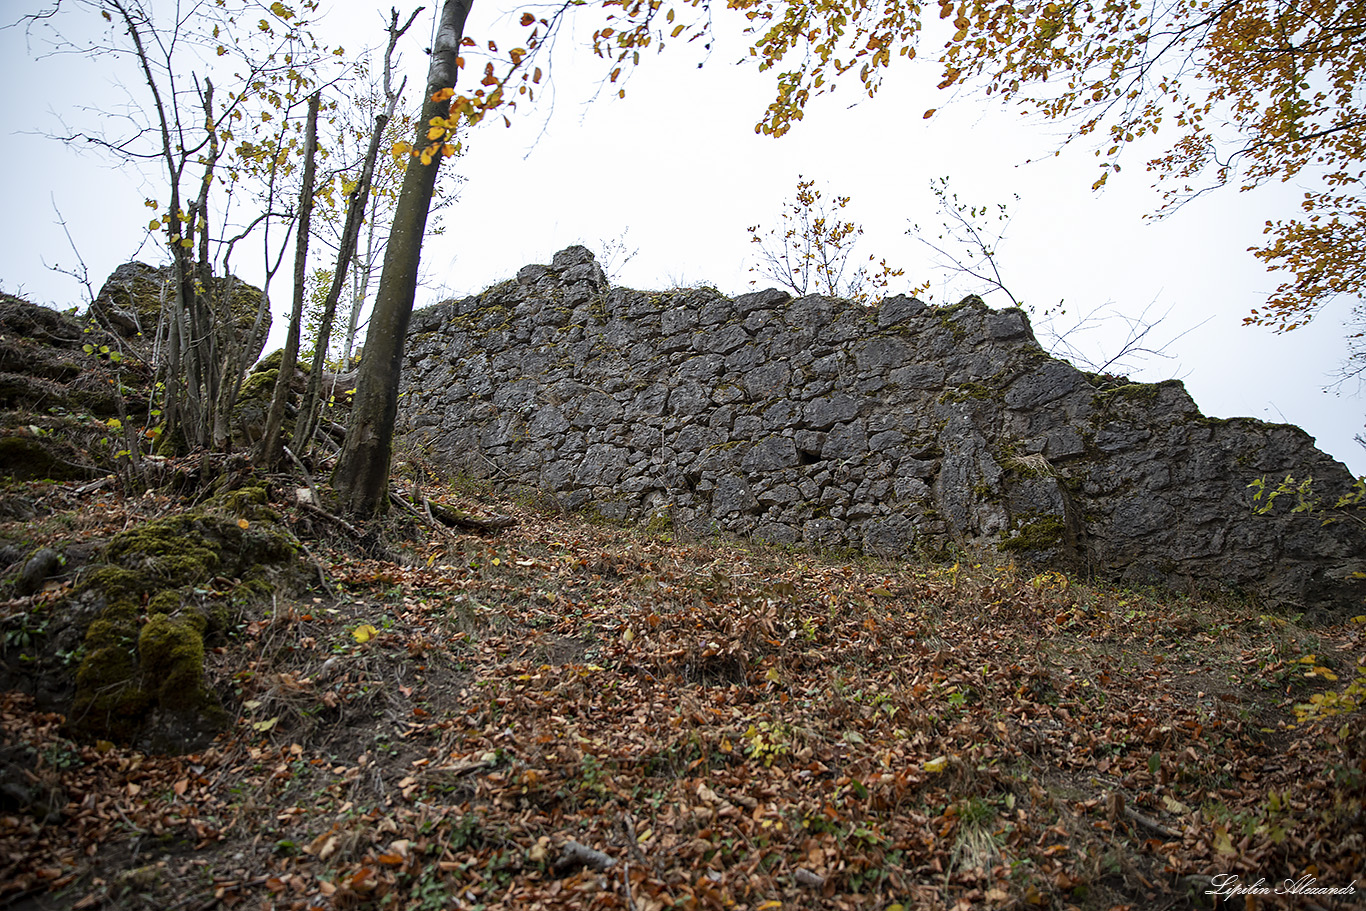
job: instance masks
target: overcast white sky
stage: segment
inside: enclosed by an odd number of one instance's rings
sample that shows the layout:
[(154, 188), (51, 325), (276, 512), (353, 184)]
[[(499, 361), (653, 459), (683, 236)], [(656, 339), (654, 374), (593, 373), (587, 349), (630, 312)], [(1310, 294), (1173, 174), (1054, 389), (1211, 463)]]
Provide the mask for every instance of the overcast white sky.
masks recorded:
[[(622, 234), (636, 255), (614, 278), (622, 285), (653, 289), (706, 282), (732, 294), (749, 290), (755, 251), (746, 226), (774, 223), (802, 173), (827, 193), (852, 197), (845, 214), (864, 225), (863, 249), (907, 268), (907, 285), (931, 279), (937, 302), (974, 290), (932, 268), (933, 256), (905, 233), (910, 224), (938, 225), (929, 179), (946, 176), (961, 199), (971, 203), (1020, 202), (999, 260), (1014, 295), (1042, 309), (1064, 298), (1073, 313), (1111, 302), (1132, 313), (1154, 302), (1169, 336), (1200, 324), (1172, 346), (1173, 360), (1153, 361), (1136, 379), (1182, 378), (1206, 415), (1254, 417), (1299, 424), (1357, 473), (1366, 472), (1366, 451), (1353, 441), (1366, 410), (1354, 387), (1341, 396), (1322, 391), (1346, 353), (1342, 327), (1352, 302), (1344, 301), (1307, 328), (1281, 337), (1240, 321), (1278, 282), (1245, 249), (1260, 242), (1264, 221), (1294, 210), (1300, 190), (1291, 186), (1207, 195), (1162, 222), (1144, 222), (1159, 202), (1137, 154), (1100, 194), (1090, 192), (1097, 166), (1087, 147), (1054, 156), (1058, 128), (968, 96), (946, 105), (932, 67), (895, 67), (878, 99), (867, 101), (851, 85), (812, 105), (804, 122), (781, 140), (757, 136), (752, 128), (771, 98), (773, 80), (740, 61), (746, 44), (731, 20), (720, 17), (713, 52), (704, 59), (682, 44), (644, 62), (621, 101), (610, 93), (589, 105), (598, 70), (566, 42), (554, 64), (554, 105), (521, 112), (511, 130), (493, 123), (469, 135), (467, 154), (443, 175), (466, 177), (460, 199), (445, 215), (446, 233), (423, 249), (430, 288), (419, 296), (419, 307), (445, 296), (477, 292), (575, 242), (597, 249)], [(119, 81), (137, 90), (136, 76), (107, 60), (33, 59), (22, 29), (0, 30), (0, 124), (0, 163), (7, 214), (0, 228), (0, 288), (64, 308), (84, 301), (81, 286), (44, 266), (74, 262), (52, 206), (58, 204), (96, 284), (146, 240), (148, 186), (96, 154), (78, 154), (41, 134), (59, 132), (58, 113), (72, 126), (90, 126), (97, 113), (71, 110), (72, 104), (106, 105)], [(382, 39), (382, 19), (370, 3), (342, 3), (323, 29), (345, 27), (347, 48)], [(416, 26), (404, 60), (424, 72), (427, 19)], [(466, 33), (484, 35), (497, 10), (479, 0)], [(278, 283), (273, 292), (278, 320), (287, 309), (288, 288)], [(157, 259), (151, 244), (142, 246), (143, 260)]]

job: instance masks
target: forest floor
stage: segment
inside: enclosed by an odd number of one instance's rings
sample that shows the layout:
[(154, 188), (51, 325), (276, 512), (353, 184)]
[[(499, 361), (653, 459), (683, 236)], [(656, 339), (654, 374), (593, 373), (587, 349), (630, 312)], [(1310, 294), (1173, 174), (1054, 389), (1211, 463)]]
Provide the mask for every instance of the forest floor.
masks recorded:
[[(893, 561), (718, 540), (686, 540), (598, 523), (482, 492), (427, 490), (434, 500), (518, 522), (493, 534), (459, 534), (410, 524), (391, 561), (374, 559), (283, 502), (275, 504), (321, 566), (311, 589), (243, 613), (206, 659), (210, 685), (235, 720), (208, 748), (185, 756), (147, 755), (108, 742), (78, 743), (63, 735), (63, 719), (20, 691), (0, 695), (0, 744), (26, 745), (41, 759), (30, 777), (52, 797), (47, 815), (0, 809), (0, 909), (477, 909), (1128, 908), (1245, 907), (1237, 888), (1254, 890), (1248, 907), (1341, 908), (1366, 906), (1366, 717), (1347, 689), (1366, 680), (1366, 622), (1311, 628), (1252, 604), (1129, 589), (959, 555), (958, 563)], [(124, 496), (111, 487), (33, 482), (11, 488), (40, 506), (21, 531), (33, 543), (94, 539), (186, 507), (170, 495)], [(0, 618), (63, 602), (70, 579), (0, 606)], [(3, 625), (9, 658), (42, 630)]]

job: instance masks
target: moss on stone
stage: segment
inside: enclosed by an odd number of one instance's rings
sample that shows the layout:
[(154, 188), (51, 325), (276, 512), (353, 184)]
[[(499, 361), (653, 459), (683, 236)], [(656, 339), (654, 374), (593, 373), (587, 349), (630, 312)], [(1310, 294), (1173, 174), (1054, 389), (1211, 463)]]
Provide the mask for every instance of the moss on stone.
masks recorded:
[(144, 692), (163, 708), (174, 711), (193, 709), (205, 701), (203, 681), (204, 646), (201, 633), (187, 618), (181, 617), (173, 619), (165, 614), (155, 614), (143, 625), (138, 638), (138, 657)]
[[(220, 601), (203, 608), (197, 589), (218, 575), (241, 580), (231, 589), (234, 602), (268, 596), (273, 589), (268, 567), (291, 563), (297, 552), (292, 536), (269, 522), (240, 519), (207, 509), (160, 519), (117, 535), (105, 549), (107, 564), (88, 572), (75, 593), (76, 598), (95, 592), (104, 602), (102, 611), (85, 632), (83, 661), (78, 669), (71, 724), (77, 734), (127, 741), (137, 737), (154, 713), (179, 719), (173, 731), (202, 732), (222, 723), (223, 712), (203, 683), (205, 638), (224, 629), (230, 621), (230, 608)], [(210, 502), (210, 506), (232, 506), (257, 513), (267, 509), (264, 489), (250, 485)]]
[(278, 380), (279, 368), (255, 371), (244, 380), (239, 391), (238, 402), (243, 403), (263, 399), (268, 402), (272, 397), (274, 388)]
[(76, 689), (70, 720), (71, 725), (78, 731), (124, 740), (132, 737), (150, 705), (150, 698), (136, 682), (137, 664), (134, 649), (137, 633), (136, 618), (103, 616), (92, 623), (87, 632), (84, 643), (84, 657), (76, 673)]
[[(252, 367), (251, 374), (244, 383), (244, 387), (256, 377), (264, 373), (273, 372), (276, 377), (284, 361), (284, 349), (277, 349), (264, 357)], [(296, 361), (296, 368), (307, 375), (311, 370), (311, 363)]]
[(1066, 524), (1060, 516), (1048, 514), (1030, 518), (1019, 525), (1014, 534), (999, 544), (999, 550), (1010, 552), (1045, 551), (1061, 546), (1066, 541)]
[(147, 605), (147, 611), (148, 615), (161, 614), (171, 615), (179, 611), (184, 602), (183, 594), (178, 590), (166, 590), (158, 593), (151, 597)]
[(106, 565), (97, 567), (85, 574), (77, 594), (86, 591), (93, 591), (101, 594), (110, 608), (119, 603), (126, 605), (132, 610), (136, 610), (138, 601), (145, 590), (144, 580), (134, 571), (118, 566)]
[(968, 381), (941, 394), (939, 401), (942, 404), (972, 400), (986, 401), (999, 400), (1003, 398), (1003, 392), (983, 383), (972, 381)]
[(259, 484), (245, 486), (219, 494), (210, 500), (210, 505), (218, 508), (229, 515), (238, 519), (245, 519), (251, 522), (278, 522), (280, 518), (279, 514), (269, 506), (269, 496), (265, 487)]

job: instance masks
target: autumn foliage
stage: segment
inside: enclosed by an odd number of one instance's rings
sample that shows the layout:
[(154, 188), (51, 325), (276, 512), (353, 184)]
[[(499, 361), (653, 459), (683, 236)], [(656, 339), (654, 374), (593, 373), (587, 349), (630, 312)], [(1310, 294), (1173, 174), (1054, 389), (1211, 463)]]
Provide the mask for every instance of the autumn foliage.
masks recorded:
[[(1001, 3), (990, 0), (942, 0), (935, 4), (878, 0), (728, 0), (726, 7), (744, 17), (758, 69), (775, 73), (775, 94), (755, 131), (781, 137), (803, 118), (809, 103), (846, 81), (868, 96), (875, 96), (897, 60), (911, 60), (923, 46), (941, 42), (939, 89), (971, 88), (1065, 125), (1067, 141), (1091, 142), (1100, 160), (1097, 190), (1119, 169), (1127, 147), (1142, 140), (1145, 154), (1159, 150), (1147, 164), (1163, 191), (1164, 213), (1211, 189), (1232, 186), (1244, 189), (1293, 179), (1305, 186), (1300, 212), (1266, 221), (1267, 243), (1252, 252), (1288, 278), (1246, 321), (1287, 331), (1301, 325), (1337, 295), (1359, 296), (1366, 287), (1366, 203), (1362, 190), (1366, 121), (1360, 75), (1366, 68), (1366, 7), (1361, 2), (1252, 0), (1186, 0), (1160, 5), (1131, 0)], [(624, 96), (624, 81), (643, 53), (680, 40), (710, 45), (712, 29), (725, 13), (707, 0), (604, 0), (584, 9), (568, 3), (549, 17), (522, 16), (527, 33), (520, 47), (485, 64), (481, 86), (451, 105), (471, 120), (532, 94), (543, 75), (536, 61), (572, 11), (602, 17), (591, 41), (607, 67), (604, 82)]]
[(851, 201), (849, 196), (835, 196), (827, 203), (813, 180), (798, 176), (795, 197), (785, 205), (779, 225), (764, 231), (758, 225), (749, 227), (751, 242), (759, 245), (758, 264), (749, 270), (799, 294), (816, 293), (868, 303), (886, 293), (892, 280), (903, 275), (903, 270), (891, 268), (885, 259), (878, 262), (873, 255), (857, 265), (851, 263), (855, 246), (864, 230), (856, 223), (843, 220), (843, 212)]

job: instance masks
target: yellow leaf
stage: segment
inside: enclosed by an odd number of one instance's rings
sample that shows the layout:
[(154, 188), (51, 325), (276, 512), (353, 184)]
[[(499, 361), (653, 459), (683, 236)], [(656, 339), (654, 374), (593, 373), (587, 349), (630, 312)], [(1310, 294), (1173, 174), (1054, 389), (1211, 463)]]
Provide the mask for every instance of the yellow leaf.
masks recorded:
[(351, 633), (357, 642), (364, 643), (370, 640), (376, 636), (379, 631), (372, 625), (366, 623), (355, 628)]
[(1178, 815), (1182, 815), (1191, 812), (1189, 807), (1169, 795), (1164, 795), (1163, 800), (1163, 805), (1168, 811)]
[(1238, 854), (1237, 850), (1232, 844), (1226, 827), (1221, 826), (1216, 828), (1215, 833), (1214, 846), (1219, 855), (1232, 856)]
[(250, 521), (244, 518), (240, 518), (237, 522), (239, 528), (244, 529), (244, 530), (250, 527)]
[(940, 756), (933, 759), (925, 761), (923, 765), (924, 770), (933, 773), (938, 773), (943, 771), (947, 765), (947, 758), (944, 756)]
[(253, 723), (251, 728), (258, 732), (265, 732), (271, 730), (278, 723), (278, 715), (270, 719)]

